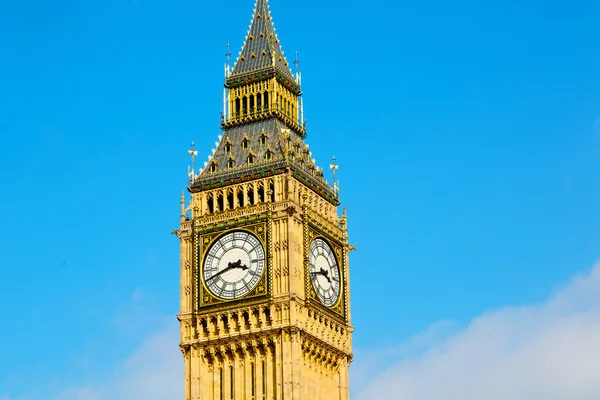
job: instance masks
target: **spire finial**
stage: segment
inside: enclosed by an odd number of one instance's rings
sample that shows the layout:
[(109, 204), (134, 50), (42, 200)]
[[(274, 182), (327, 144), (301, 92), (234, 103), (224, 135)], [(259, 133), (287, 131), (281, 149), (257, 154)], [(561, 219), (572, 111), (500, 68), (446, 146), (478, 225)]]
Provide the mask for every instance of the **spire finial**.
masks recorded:
[(180, 203), (181, 205), (181, 220), (183, 221), (185, 218), (185, 195), (184, 191), (182, 191)]
[(195, 144), (193, 141), (191, 144), (191, 148), (192, 149), (188, 150), (188, 153), (191, 157), (191, 164), (192, 162), (191, 171), (191, 179), (193, 180), (195, 176), (195, 172), (194, 165), (195, 158), (198, 154), (198, 151), (195, 150)]
[(299, 57), (299, 53), (297, 50), (295, 54), (296, 58), (294, 62), (294, 63), (296, 67), (296, 76), (298, 76), (299, 70), (299, 66), (300, 62)]
[(227, 65), (230, 65), (230, 61), (231, 57), (232, 54), (230, 49), (231, 49), (230, 43), (228, 43), (227, 48), (227, 53), (225, 53), (225, 55), (227, 58)]
[(339, 184), (337, 180), (337, 170), (339, 169), (339, 165), (337, 163), (336, 158), (334, 155), (332, 158), (332, 164), (330, 164), (330, 169), (332, 170), (334, 181), (334, 191), (338, 196), (339, 194)]

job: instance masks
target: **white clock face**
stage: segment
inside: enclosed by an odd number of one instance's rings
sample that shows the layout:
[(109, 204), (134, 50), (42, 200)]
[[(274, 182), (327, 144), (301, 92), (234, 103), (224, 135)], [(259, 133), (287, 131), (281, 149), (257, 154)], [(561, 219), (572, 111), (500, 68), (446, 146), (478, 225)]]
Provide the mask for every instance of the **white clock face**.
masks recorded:
[(320, 300), (325, 306), (330, 307), (337, 303), (340, 295), (340, 272), (333, 252), (330, 246), (323, 240), (318, 238), (313, 241), (310, 248), (309, 262), (310, 264), (310, 274), (313, 286), (316, 293)]
[(224, 235), (211, 246), (205, 258), (202, 273), (205, 285), (212, 294), (223, 299), (231, 300), (243, 297), (256, 287), (265, 269), (265, 256), (264, 249), (258, 238), (248, 232), (236, 231)]

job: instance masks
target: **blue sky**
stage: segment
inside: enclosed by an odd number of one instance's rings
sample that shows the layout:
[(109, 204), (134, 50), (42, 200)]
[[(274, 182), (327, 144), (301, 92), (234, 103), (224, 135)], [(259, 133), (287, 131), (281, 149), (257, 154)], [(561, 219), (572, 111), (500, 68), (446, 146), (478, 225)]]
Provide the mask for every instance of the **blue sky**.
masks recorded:
[[(515, 309), (551, 310), (554, 299), (575, 298), (568, 309), (600, 311), (594, 289), (584, 300), (559, 294), (578, 287), (574, 275), (594, 284), (592, 268), (600, 253), (600, 30), (600, 3), (592, 1), (369, 1), (271, 0), (271, 9), (280, 39), (290, 61), (300, 51), (309, 144), (319, 165), (326, 167), (334, 154), (339, 159), (342, 203), (348, 208), (351, 242), (359, 246), (351, 260), (355, 363), (354, 398), (375, 398), (372, 383), (403, 368), (408, 359), (423, 363), (423, 371), (435, 370), (438, 359), (426, 356), (469, 335), (474, 324), (499, 314), (507, 319), (505, 328), (528, 349), (539, 335), (519, 335), (523, 320), (506, 317)], [(194, 140), (202, 156), (210, 151), (219, 132), (224, 56), (228, 42), (237, 55), (250, 22), (252, 0), (233, 0), (226, 3), (183, 0), (58, 0), (5, 0), (0, 3), (0, 189), (0, 313), (0, 400), (131, 398), (126, 389), (108, 394), (120, 375), (134, 374), (135, 366), (157, 364), (145, 377), (180, 361), (176, 341), (178, 294), (178, 242), (170, 233), (178, 224), (180, 191), (185, 190), (189, 143)], [(169, 369), (174, 377), (163, 388), (179, 387), (177, 369)], [(594, 327), (600, 325), (599, 313), (591, 313), (586, 321)], [(433, 399), (416, 388), (412, 398)], [(144, 360), (147, 348), (162, 358)], [(489, 363), (500, 362), (498, 353), (490, 353)]]

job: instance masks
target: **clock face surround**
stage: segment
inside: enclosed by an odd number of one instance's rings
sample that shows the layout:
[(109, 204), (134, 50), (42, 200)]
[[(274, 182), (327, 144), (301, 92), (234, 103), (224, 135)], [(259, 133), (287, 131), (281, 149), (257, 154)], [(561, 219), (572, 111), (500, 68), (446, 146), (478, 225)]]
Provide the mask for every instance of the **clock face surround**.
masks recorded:
[(263, 274), (265, 267), (265, 254), (263, 246), (259, 239), (251, 233), (244, 231), (235, 231), (223, 235), (211, 245), (205, 257), (202, 267), (202, 276), (205, 287), (216, 297), (227, 300), (234, 300), (245, 296), (255, 288)]
[(334, 306), (337, 302), (340, 296), (340, 271), (334, 254), (329, 244), (319, 237), (311, 243), (309, 256), (310, 272), (310, 276), (315, 292), (320, 300), (325, 306), (330, 307)]

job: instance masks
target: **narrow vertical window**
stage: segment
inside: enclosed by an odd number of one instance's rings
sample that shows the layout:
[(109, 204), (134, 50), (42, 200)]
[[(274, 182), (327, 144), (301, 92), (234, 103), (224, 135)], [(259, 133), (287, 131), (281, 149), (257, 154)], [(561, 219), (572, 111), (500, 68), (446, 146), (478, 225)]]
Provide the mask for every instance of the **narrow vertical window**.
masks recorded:
[(261, 185), (258, 190), (258, 199), (260, 203), (266, 202), (265, 201), (265, 192), (263, 187)]
[(243, 189), (239, 190), (238, 191), (238, 195), (237, 193), (238, 199), (238, 203), (239, 207), (243, 207), (245, 206), (244, 201), (244, 193)]
[(267, 386), (266, 379), (266, 368), (265, 363), (266, 362), (262, 361), (262, 385), (263, 395), (263, 399), (266, 399), (266, 390)]
[(234, 370), (233, 366), (230, 366), (230, 400), (234, 400), (234, 391), (235, 393), (234, 384), (235, 380), (234, 379)]
[(228, 207), (229, 209), (233, 209), (234, 207), (234, 195), (233, 191), (232, 191), (228, 193), (227, 198)]
[(214, 201), (212, 196), (210, 196), (207, 201), (207, 202), (209, 213), (213, 213), (215, 212), (214, 207)]
[(254, 400), (255, 394), (255, 364), (253, 363), (251, 363), (251, 392), (252, 400)]
[(223, 400), (223, 369), (221, 368), (219, 372), (220, 378), (220, 400)]
[(248, 189), (247, 194), (248, 201), (248, 205), (252, 205), (255, 204), (254, 193), (253, 187), (251, 185)]

